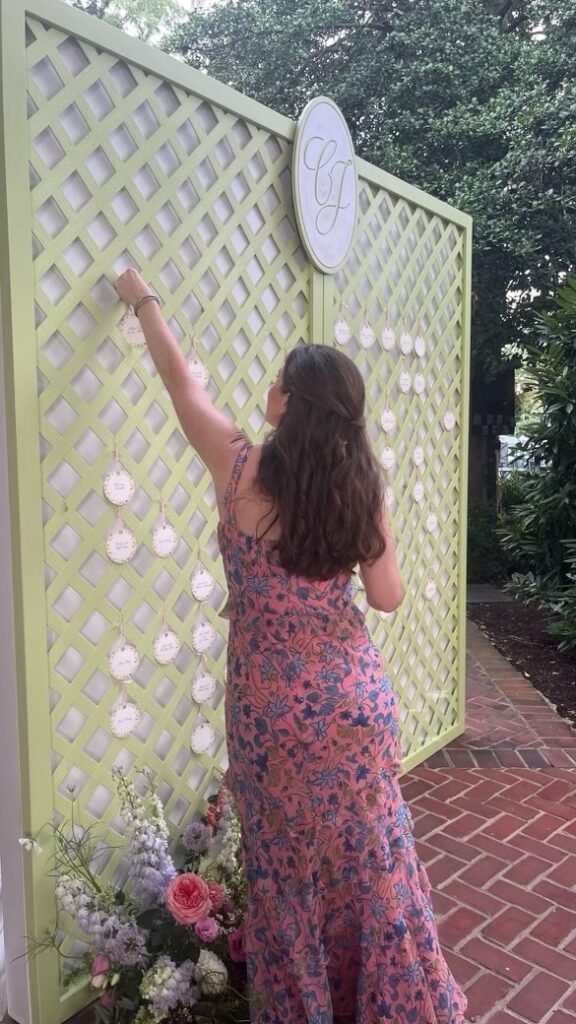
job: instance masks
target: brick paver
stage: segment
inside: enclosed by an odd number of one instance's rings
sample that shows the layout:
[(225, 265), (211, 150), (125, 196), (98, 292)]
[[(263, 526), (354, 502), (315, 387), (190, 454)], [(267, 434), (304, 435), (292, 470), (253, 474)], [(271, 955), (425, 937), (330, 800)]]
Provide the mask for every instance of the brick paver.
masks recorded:
[[(547, 700), (491, 646), (475, 623), (468, 621), (468, 653), (466, 733), (428, 761), (429, 767), (523, 767), (533, 769), (552, 767), (576, 768), (576, 731), (566, 722), (562, 721)], [(572, 809), (576, 801), (576, 794), (566, 779), (564, 793), (558, 788), (537, 796), (553, 805), (570, 799)]]
[(453, 972), (469, 997), (469, 1020), (478, 1024), (576, 1024), (576, 731), (560, 719), (550, 704), (498, 654), (475, 625), (469, 622), (469, 683), (465, 734), (402, 779), (402, 788), (413, 815), (419, 855), (428, 869), (441, 942)]

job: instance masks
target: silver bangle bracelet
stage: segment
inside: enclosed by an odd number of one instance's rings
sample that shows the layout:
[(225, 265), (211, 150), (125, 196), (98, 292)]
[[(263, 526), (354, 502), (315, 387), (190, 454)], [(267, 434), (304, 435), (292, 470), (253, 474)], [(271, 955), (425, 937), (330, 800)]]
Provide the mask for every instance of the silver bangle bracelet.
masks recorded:
[(138, 316), (139, 310), (142, 305), (150, 301), (155, 301), (160, 307), (160, 301), (158, 297), (154, 294), (149, 294), (144, 296), (136, 302), (133, 308), (135, 316)]

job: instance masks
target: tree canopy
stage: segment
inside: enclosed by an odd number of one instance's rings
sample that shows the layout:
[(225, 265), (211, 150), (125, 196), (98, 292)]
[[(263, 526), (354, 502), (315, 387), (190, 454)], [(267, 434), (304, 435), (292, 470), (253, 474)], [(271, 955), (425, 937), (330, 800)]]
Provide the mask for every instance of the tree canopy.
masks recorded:
[(159, 44), (161, 39), (174, 29), (185, 14), (178, 0), (68, 0), (77, 8), (87, 13), (100, 18), (146, 42), (153, 42)]
[[(160, 45), (250, 96), (296, 118), (308, 100), (319, 93), (331, 96), (345, 112), (359, 155), (472, 214), (474, 218), (473, 354), (477, 368), (491, 374), (499, 365), (504, 344), (522, 342), (532, 325), (532, 309), (545, 307), (567, 273), (576, 273), (576, 9), (572, 0), (382, 0), (227, 0), (191, 11)], [(114, 7), (153, 3), (161, 0), (118, 0)], [(105, 7), (108, 0), (76, 0), (77, 4)]]

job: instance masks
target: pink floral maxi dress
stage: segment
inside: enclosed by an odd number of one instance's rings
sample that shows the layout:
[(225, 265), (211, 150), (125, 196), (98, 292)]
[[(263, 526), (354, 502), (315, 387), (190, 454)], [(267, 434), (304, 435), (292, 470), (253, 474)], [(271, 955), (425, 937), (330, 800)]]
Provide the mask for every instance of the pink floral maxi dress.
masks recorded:
[(325, 582), (313, 582), (286, 572), (280, 565), (272, 544), (239, 531), (232, 508), (236, 487), (250, 448), (246, 446), (238, 457), (225, 499), (225, 521), (219, 526), (219, 540), (231, 597), (226, 720), (229, 767), (227, 778), (241, 820), (249, 899), (245, 926), (252, 1023), (261, 1024), (462, 1024), (466, 1001), (441, 954), (426, 874), (415, 851), (411, 817), (399, 786), (397, 709), (394, 694), (352, 595), (348, 573)]

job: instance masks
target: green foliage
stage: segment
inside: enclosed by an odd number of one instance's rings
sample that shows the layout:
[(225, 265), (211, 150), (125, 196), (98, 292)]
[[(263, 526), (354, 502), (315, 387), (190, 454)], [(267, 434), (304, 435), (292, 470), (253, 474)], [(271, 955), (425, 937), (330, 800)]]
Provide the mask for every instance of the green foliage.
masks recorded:
[(557, 617), (550, 630), (562, 638), (561, 648), (576, 649), (576, 280), (572, 279), (558, 292), (555, 312), (540, 315), (535, 345), (527, 348), (530, 379), (542, 410), (541, 418), (530, 428), (523, 450), (541, 467), (536, 472), (524, 475), (515, 506), (510, 509), (508, 526), (502, 532), (503, 545), (513, 557), (521, 559), (527, 568), (524, 572), (515, 574), (509, 589), (523, 599), (535, 602)]
[(494, 510), (489, 504), (479, 503), (470, 506), (468, 511), (467, 554), (467, 570), (468, 582), (475, 583), (499, 582), (504, 576), (502, 565), (500, 546), (498, 541), (496, 520)]
[(147, 42), (159, 42), (164, 35), (175, 30), (184, 17), (184, 12), (177, 0), (68, 0), (72, 5), (85, 12), (95, 16)]
[(500, 484), (500, 518), (504, 521), (508, 519), (514, 506), (518, 505), (523, 499), (525, 483), (525, 474), (517, 470), (513, 470), (501, 479)]

